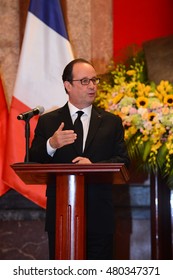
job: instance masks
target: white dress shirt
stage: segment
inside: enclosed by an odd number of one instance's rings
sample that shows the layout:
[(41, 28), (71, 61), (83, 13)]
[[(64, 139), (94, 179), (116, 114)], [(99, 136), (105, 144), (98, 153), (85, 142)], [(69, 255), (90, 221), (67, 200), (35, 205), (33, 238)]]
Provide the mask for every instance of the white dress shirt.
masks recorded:
[[(68, 104), (70, 113), (72, 120), (73, 124), (78, 115), (76, 112), (79, 111), (79, 110), (84, 112), (85, 113), (81, 116), (81, 120), (83, 125), (83, 151), (84, 149), (86, 140), (88, 132), (90, 119), (91, 115), (92, 105), (89, 106), (89, 107), (82, 109), (83, 110), (77, 108), (68, 101)], [(53, 156), (56, 150), (50, 146), (49, 139), (47, 141), (47, 153), (51, 156)]]

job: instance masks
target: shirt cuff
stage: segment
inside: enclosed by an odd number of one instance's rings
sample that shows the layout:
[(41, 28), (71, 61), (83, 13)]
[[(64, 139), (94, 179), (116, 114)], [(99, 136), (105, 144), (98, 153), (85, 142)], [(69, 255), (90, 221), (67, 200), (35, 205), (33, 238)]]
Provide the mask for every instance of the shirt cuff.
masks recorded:
[(47, 141), (47, 153), (52, 157), (53, 157), (55, 152), (56, 152), (56, 148), (53, 148), (50, 146), (49, 139)]

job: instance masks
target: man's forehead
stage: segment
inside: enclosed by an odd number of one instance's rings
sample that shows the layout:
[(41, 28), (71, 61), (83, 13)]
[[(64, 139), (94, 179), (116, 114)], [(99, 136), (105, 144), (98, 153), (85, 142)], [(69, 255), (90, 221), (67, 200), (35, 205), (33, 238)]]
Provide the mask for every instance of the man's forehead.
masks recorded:
[(95, 70), (92, 65), (85, 63), (76, 63), (73, 67), (73, 74), (83, 74), (87, 75), (88, 73), (91, 74), (91, 72), (94, 76), (96, 72), (95, 71)]

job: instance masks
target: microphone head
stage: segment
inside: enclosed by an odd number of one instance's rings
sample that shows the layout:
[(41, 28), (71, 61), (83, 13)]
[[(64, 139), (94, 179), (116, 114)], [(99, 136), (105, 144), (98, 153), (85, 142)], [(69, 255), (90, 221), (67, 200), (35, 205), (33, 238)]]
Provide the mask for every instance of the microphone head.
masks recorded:
[(19, 115), (17, 117), (18, 120), (26, 120), (24, 121), (28, 120), (33, 117), (33, 116), (42, 114), (45, 110), (43, 106), (38, 106), (33, 109), (29, 111), (22, 113)]
[(45, 110), (43, 106), (38, 106), (34, 109), (38, 111), (40, 115), (44, 113)]

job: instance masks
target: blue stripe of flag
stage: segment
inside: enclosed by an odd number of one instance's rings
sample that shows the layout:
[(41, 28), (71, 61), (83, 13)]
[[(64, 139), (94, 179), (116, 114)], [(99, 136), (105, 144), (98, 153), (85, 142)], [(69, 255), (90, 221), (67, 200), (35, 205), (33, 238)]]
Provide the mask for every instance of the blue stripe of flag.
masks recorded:
[(68, 36), (66, 30), (63, 16), (61, 8), (61, 5), (59, 0), (31, 0), (30, 2), (29, 11), (32, 13), (47, 25), (58, 33), (62, 36), (68, 39)]

